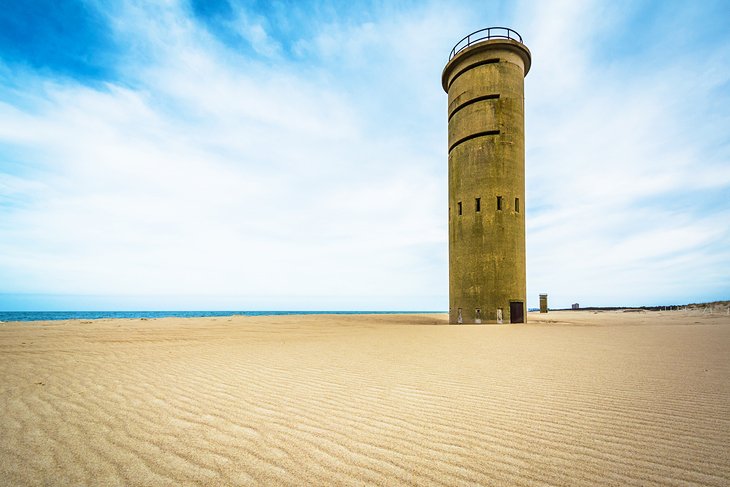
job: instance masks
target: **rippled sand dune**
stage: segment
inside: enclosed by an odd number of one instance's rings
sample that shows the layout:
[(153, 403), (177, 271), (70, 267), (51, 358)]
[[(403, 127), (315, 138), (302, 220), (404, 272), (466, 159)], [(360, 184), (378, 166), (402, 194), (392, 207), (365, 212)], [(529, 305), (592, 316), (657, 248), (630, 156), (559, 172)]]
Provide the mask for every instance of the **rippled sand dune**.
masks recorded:
[(526, 325), (448, 326), (445, 315), (236, 317), (231, 318), (75, 321), (0, 325), (0, 485), (366, 485), (730, 485), (730, 316), (683, 312), (618, 313), (564, 312), (530, 316)]

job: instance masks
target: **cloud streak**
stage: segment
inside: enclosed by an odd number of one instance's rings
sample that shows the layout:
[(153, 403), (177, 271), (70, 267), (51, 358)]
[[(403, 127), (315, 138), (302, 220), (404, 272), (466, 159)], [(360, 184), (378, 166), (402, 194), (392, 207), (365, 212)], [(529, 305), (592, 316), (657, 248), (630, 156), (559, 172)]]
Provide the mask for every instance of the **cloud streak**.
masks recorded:
[[(343, 12), (331, 7), (293, 9), (289, 18), (307, 18), (307, 27), (298, 32), (284, 21), (287, 12), (263, 11), (236, 4), (204, 15), (186, 3), (171, 2), (151, 7), (133, 3), (97, 8), (118, 47), (112, 79), (100, 80), (18, 66), (3, 56), (4, 72), (15, 72), (0, 87), (0, 306), (10, 309), (29, 306), (160, 307), (234, 309), (445, 309), (447, 300), (445, 97), (438, 82), (450, 46), (467, 32), (488, 24), (512, 24), (522, 33), (536, 60), (527, 80), (528, 266), (530, 306), (540, 292), (550, 292), (552, 304), (645, 304), (715, 298), (730, 293), (728, 275), (718, 270), (730, 264), (728, 139), (721, 128), (728, 115), (713, 100), (728, 104), (727, 36), (687, 73), (691, 47), (659, 60), (645, 53), (647, 65), (637, 71), (626, 54), (601, 65), (593, 60), (607, 31), (618, 31), (631, 20), (609, 5), (563, 2), (534, 9), (528, 4), (473, 20), (474, 5), (412, 5), (396, 9), (375, 5)], [(691, 100), (675, 95), (692, 92)]]
[[(542, 38), (561, 39), (541, 45), (533, 51), (536, 59), (545, 59), (552, 67), (531, 73), (527, 100), (528, 137), (528, 195), (536, 207), (528, 221), (531, 291), (552, 290), (561, 306), (572, 300), (602, 305), (664, 303), (726, 298), (730, 290), (730, 278), (716, 266), (727, 267), (729, 192), (728, 138), (717, 130), (727, 118), (710, 110), (717, 88), (728, 85), (728, 71), (718, 72), (717, 62), (728, 57), (728, 38), (723, 38), (698, 62), (692, 45), (670, 53), (642, 55), (640, 42), (628, 54), (602, 63), (591, 61), (592, 51), (600, 50), (602, 40), (613, 32), (622, 32), (631, 19), (601, 5), (593, 6), (576, 2), (573, 16), (544, 12), (532, 33), (538, 41)], [(656, 31), (658, 44), (675, 33)], [(713, 191), (726, 196), (711, 200), (706, 194)], [(586, 23), (588, 9), (597, 17)], [(602, 29), (593, 30), (600, 16)]]

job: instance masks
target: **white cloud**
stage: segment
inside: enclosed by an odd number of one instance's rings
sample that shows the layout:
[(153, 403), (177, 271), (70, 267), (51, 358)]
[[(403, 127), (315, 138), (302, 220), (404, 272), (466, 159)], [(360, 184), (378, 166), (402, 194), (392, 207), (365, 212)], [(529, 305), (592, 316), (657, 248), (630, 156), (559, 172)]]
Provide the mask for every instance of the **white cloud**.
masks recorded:
[[(685, 68), (691, 54), (681, 51), (644, 61), (642, 66), (622, 65), (620, 60), (606, 65), (590, 57), (591, 52), (600, 51), (601, 29), (622, 32), (621, 22), (627, 21), (602, 7), (580, 2), (544, 4), (545, 13), (536, 16), (529, 39), (535, 62), (527, 80), (528, 250), (530, 297), (537, 292), (552, 292), (555, 306), (566, 306), (575, 300), (596, 304), (649, 304), (687, 301), (689, 295), (720, 298), (730, 292), (730, 279), (716, 272), (717, 258), (730, 243), (727, 227), (728, 202), (718, 208), (704, 202), (703, 189), (728, 190), (727, 137), (720, 139), (725, 148), (717, 147), (716, 119), (701, 116), (714, 87), (730, 80), (730, 72), (717, 73), (716, 62), (693, 62), (691, 71)], [(725, 151), (725, 156), (704, 158), (712, 147)], [(676, 265), (685, 255), (692, 255), (692, 268)], [(707, 56), (715, 59), (724, 48), (721, 44)], [(689, 201), (688, 206), (678, 210), (674, 201)]]
[[(445, 95), (440, 86), (440, 73), (451, 45), (472, 27), (471, 8), (430, 4), (409, 12), (375, 13), (361, 22), (313, 19), (313, 36), (294, 41), (294, 61), (256, 15), (242, 11), (230, 22), (266, 61), (255, 61), (225, 46), (175, 2), (160, 5), (118, 7), (110, 16), (117, 36), (131, 41), (122, 80), (100, 87), (33, 79), (21, 103), (0, 102), (0, 142), (24, 149), (26, 165), (14, 173), (0, 169), (0, 292), (132, 296), (180, 296), (179, 307), (447, 308)], [(717, 125), (723, 110), (706, 121), (700, 116), (712, 93), (727, 86), (728, 74), (721, 45), (689, 73), (670, 59), (658, 60), (651, 69), (593, 62), (598, 36), (624, 21), (616, 9), (597, 2), (522, 3), (514, 21), (533, 53), (533, 67), (526, 81), (528, 190), (527, 197), (529, 302), (535, 304), (538, 292), (549, 291), (552, 304), (641, 304), (730, 289), (728, 278), (716, 269), (729, 263), (728, 203), (712, 209), (702, 202), (702, 191), (726, 191), (730, 182), (727, 137)], [(694, 191), (700, 200), (684, 210), (666, 201)], [(691, 102), (676, 94), (693, 93)]]
[[(193, 24), (170, 12), (137, 25), (136, 36), (155, 29), (160, 21), (174, 35), (161, 39), (152, 34), (147, 38), (155, 63), (133, 67), (132, 88), (112, 83), (102, 90), (73, 85), (50, 85), (38, 96), (35, 110), (22, 110), (6, 105), (0, 113), (0, 138), (40, 148), (39, 163), (51, 171), (43, 192), (33, 194), (34, 206), (9, 210), (2, 240), (0, 266), (5, 277), (1, 291), (117, 295), (136, 294), (227, 295), (250, 301), (250, 296), (280, 296), (280, 306), (287, 307), (286, 296), (311, 295), (315, 297), (378, 295), (382, 307), (399, 306), (389, 295), (404, 298), (442, 293), (446, 283), (433, 287), (431, 256), (418, 256), (424, 246), (444, 246), (445, 236), (440, 182), (434, 173), (415, 171), (420, 165), (433, 166), (441, 161), (423, 162), (423, 153), (397, 141), (401, 136), (379, 126), (376, 133), (360, 112), (364, 101), (353, 99), (345, 84), (319, 85), (328, 73), (314, 70), (315, 79), (287, 67), (260, 65), (244, 60), (229, 64), (229, 54)], [(15, 192), (34, 187), (31, 181), (13, 178)], [(419, 306), (437, 308), (444, 305), (428, 296)]]

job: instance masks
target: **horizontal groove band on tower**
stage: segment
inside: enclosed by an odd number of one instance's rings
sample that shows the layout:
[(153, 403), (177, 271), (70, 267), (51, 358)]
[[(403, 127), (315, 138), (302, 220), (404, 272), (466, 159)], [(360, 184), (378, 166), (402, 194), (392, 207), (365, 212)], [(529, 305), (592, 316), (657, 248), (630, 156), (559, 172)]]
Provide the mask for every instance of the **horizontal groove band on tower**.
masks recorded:
[(467, 71), (473, 68), (488, 64), (492, 64), (499, 63), (500, 60), (497, 58), (492, 58), (494, 59), (489, 59), (477, 62), (470, 65), (464, 68), (457, 72), (449, 82), (447, 87), (447, 91), (456, 80), (460, 76)]
[(490, 94), (488, 95), (480, 96), (467, 101), (457, 107), (450, 113), (448, 117), (449, 122), (457, 112), (466, 107), (472, 104), (482, 101), (494, 99), (499, 99), (501, 95), (497, 94)]
[(455, 142), (450, 146), (448, 151), (449, 153), (457, 146), (463, 143), (476, 138), (496, 135), (500, 135), (500, 130), (489, 130), (491, 131), (486, 131), (474, 133), (464, 137)]

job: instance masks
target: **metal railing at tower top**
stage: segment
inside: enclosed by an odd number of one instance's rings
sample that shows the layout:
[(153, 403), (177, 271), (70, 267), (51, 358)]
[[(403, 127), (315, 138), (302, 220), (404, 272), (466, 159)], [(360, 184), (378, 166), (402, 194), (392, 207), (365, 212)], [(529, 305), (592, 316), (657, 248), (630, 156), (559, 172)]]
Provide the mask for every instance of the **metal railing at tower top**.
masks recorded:
[(460, 51), (480, 41), (498, 38), (511, 39), (523, 43), (521, 35), (512, 29), (504, 27), (490, 27), (475, 31), (466, 36), (458, 42), (451, 51), (449, 57), (449, 61), (455, 57)]

